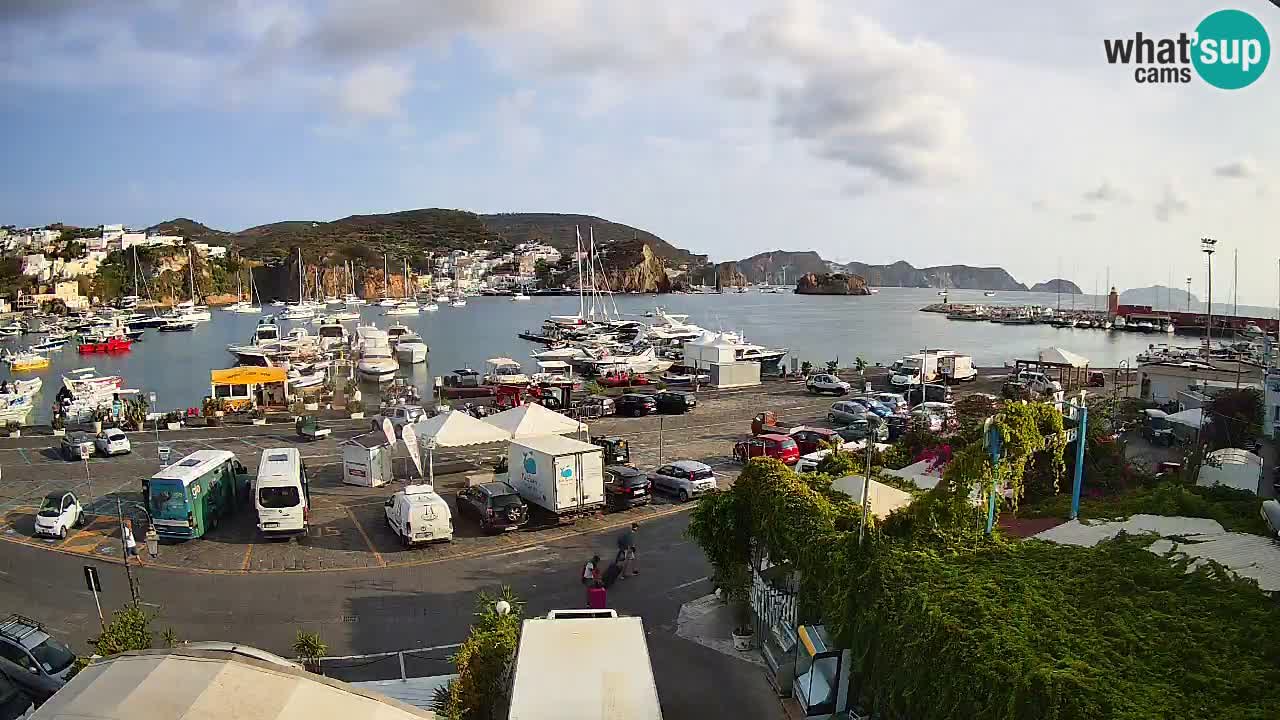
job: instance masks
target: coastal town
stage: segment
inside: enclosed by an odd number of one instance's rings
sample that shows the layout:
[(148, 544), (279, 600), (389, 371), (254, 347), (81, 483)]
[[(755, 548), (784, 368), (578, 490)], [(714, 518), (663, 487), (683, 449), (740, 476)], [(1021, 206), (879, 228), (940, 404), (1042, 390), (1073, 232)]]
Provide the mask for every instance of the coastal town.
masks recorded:
[(1116, 7), (1094, 0), (1057, 7), (773, 0), (756, 3), (231, 2), (0, 2), (0, 79), (8, 181), (0, 198), (0, 720), (326, 720), (371, 715), (394, 720), (1273, 720), (1280, 708), (1280, 259), (1271, 234), (1278, 153), (1267, 141), (1276, 95), (1267, 70), (1280, 0), (1242, 8)]

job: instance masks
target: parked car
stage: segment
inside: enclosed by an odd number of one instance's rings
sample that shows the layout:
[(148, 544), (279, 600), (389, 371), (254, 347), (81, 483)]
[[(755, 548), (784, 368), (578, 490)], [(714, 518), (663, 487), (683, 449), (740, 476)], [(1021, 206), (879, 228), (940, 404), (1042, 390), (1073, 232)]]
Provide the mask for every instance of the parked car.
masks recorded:
[(883, 418), (887, 427), (888, 439), (889, 442), (895, 441), (899, 437), (905, 432), (909, 424), (909, 416), (905, 413), (897, 413)]
[(870, 396), (874, 398), (897, 412), (906, 411), (909, 407), (905, 398), (901, 393), (882, 392), (875, 393)]
[(889, 435), (888, 425), (884, 420), (873, 414), (869, 413), (863, 417), (836, 429), (836, 433), (846, 442), (859, 442), (871, 438), (873, 442), (887, 442)]
[(862, 418), (870, 412), (865, 407), (858, 403), (851, 401), (841, 401), (833, 403), (828, 412), (827, 417), (828, 421), (834, 424), (847, 424)]
[(615, 410), (617, 415), (624, 416), (640, 417), (657, 412), (657, 403), (653, 396), (633, 393), (628, 393), (617, 398), (615, 402)]
[(620, 510), (650, 503), (653, 484), (648, 474), (629, 465), (611, 465), (604, 468), (604, 475), (606, 504), (609, 509)]
[(909, 406), (913, 407), (923, 402), (950, 402), (953, 395), (949, 386), (938, 384), (927, 384), (922, 386), (918, 385), (911, 387), (905, 391), (904, 396)]
[(604, 395), (590, 395), (582, 399), (580, 406), (587, 417), (600, 416), (608, 416), (616, 414), (616, 404), (612, 398)]
[(801, 428), (790, 433), (790, 437), (796, 442), (799, 454), (804, 455), (817, 451), (834, 440), (838, 440), (840, 436), (833, 430), (822, 428)]
[(852, 401), (860, 404), (873, 413), (883, 418), (893, 414), (894, 410), (875, 399), (867, 396), (852, 398)]
[(125, 433), (118, 428), (108, 428), (98, 435), (94, 442), (97, 452), (105, 456), (110, 456), (120, 454), (127, 454), (131, 452), (131, 444)]
[(926, 402), (918, 405), (912, 410), (911, 415), (925, 418), (929, 423), (929, 430), (934, 431), (942, 431), (954, 422), (955, 414), (953, 407), (949, 403), (933, 402)]
[(14, 613), (0, 623), (0, 655), (30, 672), (64, 684), (73, 672), (76, 656), (66, 645), (53, 637), (46, 628), (36, 621)]
[(682, 460), (663, 465), (648, 475), (654, 487), (671, 493), (678, 497), (682, 502), (715, 489), (715, 475), (710, 466), (700, 462), (688, 460)]
[(457, 507), (460, 515), (470, 514), (478, 518), (482, 530), (489, 533), (516, 530), (528, 522), (529, 515), (527, 505), (514, 488), (506, 482), (497, 481), (468, 487), (458, 492), (456, 500)]
[(754, 457), (771, 457), (789, 465), (795, 464), (800, 456), (799, 447), (795, 439), (787, 435), (775, 434), (762, 434), (749, 439), (741, 441), (735, 444), (733, 452), (735, 458), (744, 464)]
[(1018, 373), (1015, 379), (1016, 381), (1025, 385), (1030, 392), (1041, 395), (1050, 394), (1063, 391), (1062, 385), (1058, 381), (1050, 379), (1044, 372), (1039, 371), (1023, 370)]
[(682, 414), (696, 407), (697, 399), (695, 394), (676, 391), (662, 391), (652, 396), (656, 404), (656, 409), (660, 412), (665, 413)]
[(84, 521), (83, 509), (74, 493), (67, 491), (58, 491), (47, 494), (36, 514), (34, 525), (35, 535), (65, 539), (71, 529), (81, 526)]
[(424, 409), (416, 405), (393, 405), (380, 408), (379, 414), (371, 418), (371, 429), (376, 432), (381, 430), (384, 419), (390, 419), (394, 428), (397, 437), (401, 436), (404, 426), (416, 423), (426, 416)]
[(95, 450), (94, 440), (86, 433), (77, 431), (69, 432), (64, 435), (60, 445), (60, 453), (65, 460), (84, 460), (92, 456)]
[(406, 548), (420, 542), (451, 542), (453, 535), (452, 515), (447, 502), (436, 493), (430, 485), (409, 485), (394, 494), (384, 502), (384, 511), (388, 525)]
[[(7, 720), (11, 718), (28, 717), (22, 713), (16, 713), (12, 711), (32, 704), (38, 708), (64, 685), (63, 681), (40, 673), (34, 673), (26, 667), (19, 666), (0, 654), (0, 710), (0, 720)], [(10, 689), (2, 686), (5, 679), (24, 697), (20, 698), (10, 697)]]
[(851, 386), (848, 382), (842, 381), (835, 375), (826, 373), (811, 375), (806, 381), (806, 389), (809, 393), (814, 394), (830, 393), (838, 395), (845, 395), (851, 390)]

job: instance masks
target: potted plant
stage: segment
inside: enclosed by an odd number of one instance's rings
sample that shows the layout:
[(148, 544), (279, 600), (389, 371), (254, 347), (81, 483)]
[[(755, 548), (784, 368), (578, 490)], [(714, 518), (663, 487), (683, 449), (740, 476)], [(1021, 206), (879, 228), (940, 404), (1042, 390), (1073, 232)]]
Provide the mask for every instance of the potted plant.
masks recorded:
[(203, 402), (201, 415), (205, 418), (206, 425), (215, 427), (221, 426), (224, 413), (222, 409), (222, 401), (218, 399), (210, 397), (206, 397)]
[(733, 644), (736, 650), (743, 652), (751, 651), (755, 643), (750, 604), (745, 590), (731, 592), (729, 601), (733, 614), (734, 625), (731, 632)]
[(255, 425), (265, 425), (267, 421), (266, 418), (266, 410), (261, 407), (255, 407), (251, 412), (252, 423)]
[(349, 378), (344, 385), (344, 396), (351, 400), (360, 401), (362, 397), (357, 380), (354, 378)]
[(165, 414), (164, 418), (167, 429), (172, 430), (177, 430), (181, 428), (183, 423), (183, 416), (181, 412), (176, 409)]
[(813, 363), (809, 361), (805, 361), (801, 363), (800, 371), (801, 369), (801, 375), (806, 377), (812, 372), (813, 368)]
[(305, 406), (302, 400), (300, 398), (294, 400), (290, 406), (290, 413), (295, 419), (300, 417), (305, 414)]
[(320, 674), (320, 659), (327, 650), (327, 646), (318, 634), (299, 630), (296, 635), (293, 650), (306, 670)]
[(365, 416), (364, 409), (364, 404), (358, 399), (348, 399), (346, 407), (351, 419), (363, 419)]
[(92, 420), (93, 432), (96, 434), (101, 433), (103, 429), (103, 422), (109, 415), (108, 411), (104, 408), (98, 408), (93, 411), (93, 422)]
[(303, 406), (305, 411), (319, 411), (319, 402), (317, 397), (313, 396), (306, 400)]
[(55, 412), (51, 420), (52, 431), (54, 436), (64, 436), (66, 431), (65, 428), (65, 420), (61, 412)]
[(15, 420), (12, 420), (7, 423), (6, 428), (8, 437), (16, 438), (21, 437), (21, 423)]

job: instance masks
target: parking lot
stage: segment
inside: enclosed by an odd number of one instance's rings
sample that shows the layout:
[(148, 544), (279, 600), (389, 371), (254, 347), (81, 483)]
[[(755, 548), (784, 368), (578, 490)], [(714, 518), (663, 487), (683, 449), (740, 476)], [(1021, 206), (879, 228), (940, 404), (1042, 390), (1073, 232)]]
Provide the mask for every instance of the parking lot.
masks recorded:
[[(413, 475), (411, 462), (399, 445), (394, 463), (396, 482), (376, 489), (341, 484), (340, 442), (368, 429), (368, 420), (332, 422), (333, 435), (310, 443), (301, 440), (290, 425), (242, 426), (161, 432), (158, 445), (169, 447), (172, 461), (200, 449), (231, 450), (252, 472), (264, 448), (299, 447), (311, 479), (311, 506), (308, 535), (288, 540), (268, 540), (258, 536), (253, 508), (245, 507), (200, 540), (162, 544), (156, 563), (168, 567), (207, 572), (312, 571), (428, 563), (481, 554), (518, 550), (574, 534), (601, 530), (688, 508), (660, 494), (648, 506), (582, 518), (572, 525), (558, 526), (535, 516), (528, 527), (495, 537), (482, 535), (474, 519), (456, 515), (455, 494), (469, 482), (488, 478), (494, 461), (506, 453), (506, 444), (436, 452), (436, 489), (454, 509), (454, 542), (404, 549), (384, 521), (383, 502)], [(105, 559), (119, 559), (122, 555), (117, 507), (131, 520), (140, 543), (148, 521), (141, 502), (141, 480), (160, 469), (155, 435), (141, 432), (132, 434), (133, 454), (108, 458), (93, 457), (87, 463), (65, 460), (57, 453), (57, 437), (23, 438), (0, 449), (0, 538)], [(598, 419), (591, 424), (590, 435), (619, 435), (629, 440), (633, 465), (652, 469), (662, 460), (695, 459), (713, 466), (720, 487), (729, 486), (739, 469), (731, 456), (733, 443), (749, 434), (751, 416), (763, 410), (774, 410), (785, 424), (802, 424), (823, 418), (832, 398), (807, 396), (801, 384), (772, 382), (756, 389), (699, 392), (700, 406), (686, 415)], [(62, 540), (33, 537), (34, 514), (45, 493), (67, 489), (76, 492), (87, 509), (87, 523)]]

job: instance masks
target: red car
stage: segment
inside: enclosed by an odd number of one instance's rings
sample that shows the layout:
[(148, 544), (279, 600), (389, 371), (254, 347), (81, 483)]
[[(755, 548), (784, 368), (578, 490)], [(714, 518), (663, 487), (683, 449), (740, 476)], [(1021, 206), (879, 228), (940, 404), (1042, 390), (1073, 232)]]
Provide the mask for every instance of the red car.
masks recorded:
[(835, 430), (822, 428), (806, 428), (792, 431), (790, 436), (798, 445), (800, 455), (808, 454), (821, 449), (825, 445), (833, 441), (843, 444), (843, 440)]
[(774, 434), (762, 434), (748, 440), (739, 441), (734, 447), (734, 457), (744, 464), (754, 457), (771, 457), (789, 465), (795, 464), (800, 456), (799, 447), (794, 439), (786, 435)]

